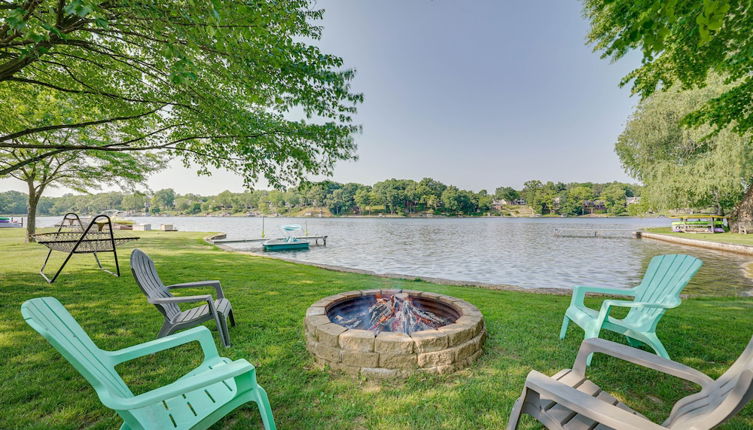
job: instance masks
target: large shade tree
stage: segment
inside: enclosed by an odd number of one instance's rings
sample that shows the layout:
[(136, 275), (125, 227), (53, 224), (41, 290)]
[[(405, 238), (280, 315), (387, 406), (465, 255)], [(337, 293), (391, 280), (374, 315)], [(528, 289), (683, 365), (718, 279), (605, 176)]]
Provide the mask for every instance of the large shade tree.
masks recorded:
[[(205, 174), (212, 166), (236, 171), (250, 183), (263, 176), (273, 185), (297, 181), (307, 173), (329, 173), (335, 161), (354, 157), (353, 134), (359, 130), (351, 119), (362, 96), (349, 88), (354, 71), (344, 68), (341, 58), (324, 53), (310, 42), (320, 37), (321, 28), (315, 24), (323, 15), (312, 0), (137, 1), (131, 0), (0, 0), (0, 101), (12, 97), (33, 107), (36, 100), (35, 89), (44, 88), (70, 96), (78, 113), (69, 119), (27, 118), (5, 103), (0, 103), (0, 148), (31, 150), (26, 157), (0, 170), (0, 176), (39, 160), (72, 151), (131, 152), (159, 149), (197, 167)], [(67, 131), (78, 135), (68, 142), (55, 141), (30, 143), (22, 138), (50, 131)], [(90, 127), (108, 126), (107, 136), (89, 133)]]
[(689, 208), (713, 208), (717, 214), (723, 215), (732, 209), (741, 199), (745, 190), (753, 177), (753, 147), (750, 143), (750, 133), (741, 135), (731, 130), (729, 126), (710, 136), (708, 125), (690, 129), (681, 125), (681, 120), (698, 106), (717, 96), (727, 88), (717, 80), (712, 80), (706, 88), (691, 90), (671, 90), (654, 94), (641, 102), (627, 124), (616, 145), (616, 151), (627, 172), (646, 185), (643, 196), (651, 207), (658, 209)]
[[(584, 12), (591, 22), (589, 40), (604, 57), (616, 60), (635, 50), (642, 54), (642, 64), (623, 78), (622, 85), (630, 84), (635, 92), (646, 98), (659, 89), (666, 90), (674, 86), (684, 89), (704, 87), (712, 73), (722, 76), (729, 85), (720, 93), (694, 109), (682, 118), (683, 123), (690, 126), (709, 125), (712, 133), (721, 133), (729, 127), (741, 135), (753, 130), (753, 23), (753, 9), (749, 0), (715, 0), (693, 1), (669, 0), (584, 0)], [(736, 208), (735, 214), (738, 221), (747, 224), (753, 223), (753, 187), (749, 186), (743, 199)]]

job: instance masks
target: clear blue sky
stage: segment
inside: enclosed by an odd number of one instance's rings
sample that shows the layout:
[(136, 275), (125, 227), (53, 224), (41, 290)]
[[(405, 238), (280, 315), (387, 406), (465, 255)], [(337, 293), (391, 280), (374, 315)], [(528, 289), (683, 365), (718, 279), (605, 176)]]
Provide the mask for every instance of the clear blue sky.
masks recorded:
[[(320, 44), (324, 51), (343, 57), (347, 66), (357, 69), (353, 89), (365, 93), (365, 103), (360, 106), (357, 121), (363, 125), (363, 133), (357, 136), (359, 161), (338, 163), (333, 180), (371, 184), (390, 177), (419, 179), (428, 176), (462, 188), (491, 190), (500, 185), (520, 186), (528, 179), (563, 181), (628, 181), (612, 148), (637, 100), (618, 86), (619, 79), (638, 63), (636, 56), (612, 65), (584, 44), (589, 23), (581, 16), (581, 2), (574, 0), (555, 1), (443, 0), (319, 0), (318, 6), (325, 9), (324, 34)], [(210, 179), (200, 177), (176, 164), (149, 180), (153, 189), (172, 187), (179, 193), (194, 192), (213, 195), (224, 190), (241, 191), (241, 179), (222, 171)], [(12, 189), (24, 190), (23, 184), (0, 180), (0, 190)]]

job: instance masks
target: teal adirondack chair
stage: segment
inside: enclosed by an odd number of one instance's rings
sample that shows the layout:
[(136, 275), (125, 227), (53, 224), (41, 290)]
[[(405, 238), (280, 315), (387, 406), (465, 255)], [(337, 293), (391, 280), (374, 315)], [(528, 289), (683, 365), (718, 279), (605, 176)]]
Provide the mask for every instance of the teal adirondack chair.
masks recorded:
[[(570, 319), (585, 330), (585, 339), (599, 337), (600, 330), (604, 329), (625, 335), (630, 346), (638, 346), (642, 343), (651, 346), (659, 356), (669, 359), (669, 355), (656, 334), (657, 324), (667, 309), (681, 305), (680, 292), (703, 264), (701, 260), (691, 256), (679, 254), (671, 254), (653, 257), (642, 281), (636, 288), (626, 289), (580, 286), (574, 288), (570, 305), (565, 314), (560, 333), (560, 339), (564, 339)], [(604, 300), (599, 311), (586, 307), (583, 300), (587, 292), (631, 297), (631, 300)], [(617, 319), (608, 315), (613, 307), (631, 308), (625, 318)], [(587, 361), (590, 365), (591, 356)]]
[[(22, 314), (26, 322), (53, 345), (95, 389), (102, 403), (118, 413), (124, 421), (120, 429), (156, 429), (160, 430), (191, 429), (205, 429), (238, 407), (250, 401), (257, 402), (265, 430), (276, 429), (266, 393), (256, 382), (255, 368), (244, 359), (233, 361), (219, 356), (210, 331), (205, 327), (198, 327), (148, 342), (116, 351), (100, 350), (56, 298), (48, 297), (28, 300), (22, 306)], [(130, 390), (115, 370), (117, 364), (178, 346), (193, 341), (199, 342), (204, 354), (204, 360), (201, 365), (173, 383), (136, 396)]]

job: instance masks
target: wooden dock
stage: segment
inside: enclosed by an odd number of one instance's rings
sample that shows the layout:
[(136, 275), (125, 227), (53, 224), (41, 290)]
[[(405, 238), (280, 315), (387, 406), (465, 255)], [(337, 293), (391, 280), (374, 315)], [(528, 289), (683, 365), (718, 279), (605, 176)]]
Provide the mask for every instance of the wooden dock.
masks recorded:
[[(255, 243), (262, 242), (277, 238), (258, 238), (254, 239), (223, 239), (211, 240), (212, 243), (217, 244), (223, 244), (246, 243)], [(313, 245), (319, 246), (321, 240), (321, 246), (326, 246), (328, 235), (323, 235), (321, 236), (298, 236), (297, 239), (302, 240), (307, 240), (311, 245), (311, 241), (313, 241)]]
[(554, 232), (554, 236), (559, 237), (590, 238), (626, 238), (630, 237), (639, 239), (642, 233), (631, 229), (606, 229), (598, 228), (594, 229), (582, 228), (556, 228)]

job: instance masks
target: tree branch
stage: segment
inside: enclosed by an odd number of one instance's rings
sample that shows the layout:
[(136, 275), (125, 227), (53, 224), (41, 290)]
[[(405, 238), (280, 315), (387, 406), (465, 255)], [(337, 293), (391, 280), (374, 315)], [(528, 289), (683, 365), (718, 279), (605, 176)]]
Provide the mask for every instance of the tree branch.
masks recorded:
[[(163, 105), (151, 110), (136, 115), (116, 117), (102, 120), (84, 122), (73, 124), (64, 124), (31, 128), (3, 136), (0, 136), (0, 147), (6, 147), (10, 148), (15, 147), (12, 145), (2, 143), (4, 142), (31, 134), (45, 131), (49, 131), (62, 129), (81, 128), (89, 126), (136, 119), (155, 113), (164, 107)], [(48, 148), (45, 146), (39, 146), (42, 148)]]
[[(171, 141), (163, 144), (137, 147), (126, 146), (121, 148), (122, 143), (109, 144), (105, 146), (87, 145), (49, 145), (27, 144), (6, 144), (0, 143), (0, 147), (20, 149), (53, 149), (53, 151), (40, 154), (0, 170), (0, 176), (6, 175), (15, 170), (24, 166), (64, 152), (83, 150), (98, 150), (112, 152), (141, 151), (165, 149), (191, 153), (219, 160), (220, 156), (214, 156), (208, 153), (188, 148), (183, 148), (175, 147), (176, 144), (192, 140), (215, 139), (257, 138), (266, 135), (278, 133), (277, 129), (267, 132), (263, 132), (247, 135), (221, 135), (191, 136)], [(223, 156), (222, 160), (244, 161), (242, 159)]]

